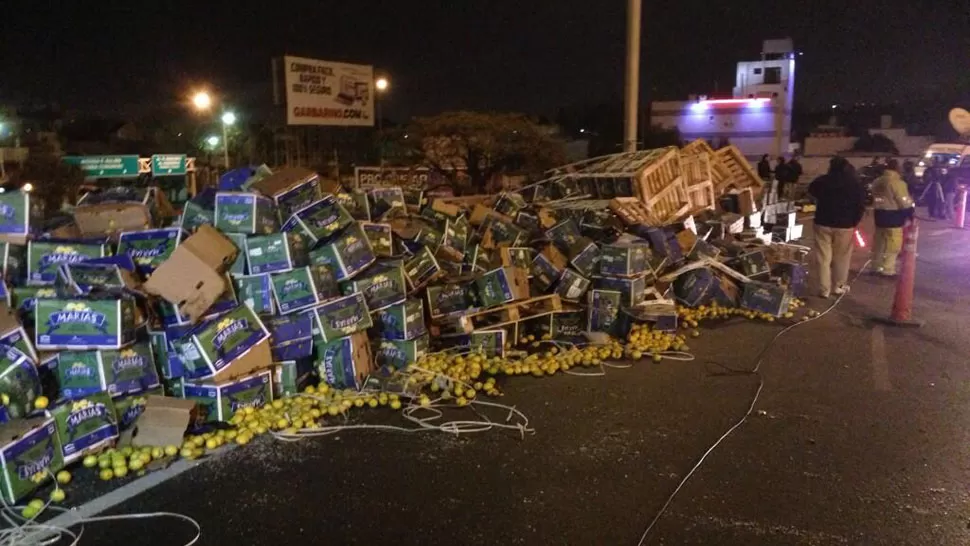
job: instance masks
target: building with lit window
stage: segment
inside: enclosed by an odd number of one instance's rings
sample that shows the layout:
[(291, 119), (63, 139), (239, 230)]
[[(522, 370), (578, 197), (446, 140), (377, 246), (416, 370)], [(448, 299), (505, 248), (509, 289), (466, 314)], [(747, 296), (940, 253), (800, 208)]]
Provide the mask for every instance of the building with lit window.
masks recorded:
[(796, 52), (791, 39), (764, 40), (760, 60), (738, 62), (735, 85), (731, 97), (717, 97), (705, 95), (690, 96), (687, 101), (656, 101), (651, 104), (651, 124), (668, 128), (677, 128), (685, 142), (704, 137), (715, 147), (728, 144), (736, 145), (746, 157), (757, 158), (765, 154), (775, 157), (788, 154), (790, 150)]

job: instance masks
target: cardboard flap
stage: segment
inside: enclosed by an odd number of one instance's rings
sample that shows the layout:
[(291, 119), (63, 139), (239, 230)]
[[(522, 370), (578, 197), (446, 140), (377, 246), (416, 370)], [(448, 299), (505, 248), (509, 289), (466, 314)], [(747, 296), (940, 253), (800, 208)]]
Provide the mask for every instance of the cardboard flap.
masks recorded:
[(0, 302), (0, 336), (23, 326), (14, 312), (5, 304), (7, 303)]
[(144, 285), (145, 292), (162, 297), (174, 305), (183, 314), (189, 316), (193, 322), (197, 321), (227, 289), (227, 281), (222, 274), (234, 261), (238, 253), (238, 249), (233, 242), (211, 226), (201, 225), (198, 231), (179, 245), (170, 257), (159, 266)]
[(355, 374), (358, 384), (363, 384), (365, 378), (375, 370), (372, 350), (367, 332), (359, 332), (351, 335), (353, 361)]
[(82, 236), (114, 236), (123, 231), (137, 231), (146, 229), (151, 226), (151, 215), (146, 205), (137, 203), (105, 203), (101, 204), (76, 207), (73, 214), (75, 222)]
[(221, 370), (214, 377), (205, 381), (216, 381), (220, 382), (247, 375), (259, 369), (268, 368), (273, 365), (273, 361), (271, 349), (270, 338), (266, 337), (264, 340), (254, 346), (234, 360), (226, 367)]
[(172, 218), (176, 217), (178, 213), (163, 191), (159, 188), (154, 188), (153, 196), (155, 203), (155, 210), (159, 219), (166, 218)]
[(192, 253), (211, 269), (219, 273), (225, 272), (234, 262), (239, 251), (236, 245), (231, 240), (216, 229), (209, 225), (201, 225), (195, 233), (182, 242), (173, 254), (173, 258), (183, 250)]
[(318, 176), (316, 172), (302, 167), (286, 167), (254, 183), (250, 187), (251, 190), (259, 192), (267, 196), (272, 197), (308, 180)]
[(194, 401), (186, 400), (154, 395), (149, 395), (146, 399), (146, 407), (135, 423), (135, 433), (133, 441), (135, 445), (161, 447), (171, 445), (180, 446), (196, 405)]
[(181, 252), (182, 246), (157, 269), (143, 286), (146, 292), (160, 296), (177, 307), (180, 312), (190, 317), (193, 322), (197, 321), (227, 289), (225, 277), (209, 267), (207, 263), (189, 251)]

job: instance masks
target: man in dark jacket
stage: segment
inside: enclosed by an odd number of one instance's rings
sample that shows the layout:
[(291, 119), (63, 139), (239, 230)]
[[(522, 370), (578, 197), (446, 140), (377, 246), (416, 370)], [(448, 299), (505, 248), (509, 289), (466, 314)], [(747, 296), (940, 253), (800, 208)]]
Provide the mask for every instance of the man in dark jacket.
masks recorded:
[(771, 165), (769, 160), (769, 156), (766, 154), (764, 154), (757, 166), (759, 176), (762, 180), (767, 181), (771, 181), (772, 172)]
[(775, 178), (777, 181), (777, 193), (780, 200), (784, 199), (786, 194), (786, 190), (789, 186), (792, 180), (793, 171), (788, 163), (786, 163), (784, 157), (778, 157), (775, 169)]
[(809, 185), (808, 193), (818, 202), (814, 223), (816, 268), (821, 296), (827, 298), (833, 293), (841, 295), (848, 291), (847, 281), (853, 246), (854, 231), (864, 215), (866, 198), (865, 188), (853, 173), (846, 158), (836, 156), (831, 160), (828, 173), (817, 178)]

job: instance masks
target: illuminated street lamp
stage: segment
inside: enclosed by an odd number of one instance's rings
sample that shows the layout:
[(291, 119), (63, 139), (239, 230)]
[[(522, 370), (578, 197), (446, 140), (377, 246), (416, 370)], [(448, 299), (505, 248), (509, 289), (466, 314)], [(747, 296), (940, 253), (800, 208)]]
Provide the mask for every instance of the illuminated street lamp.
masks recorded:
[(206, 142), (213, 150), (219, 143), (219, 137), (214, 135), (207, 137)]
[(192, 101), (195, 108), (200, 111), (208, 111), (212, 104), (212, 98), (208, 93), (204, 91), (199, 91), (192, 97)]
[(375, 84), (377, 91), (383, 92), (387, 90), (389, 86), (389, 82), (387, 78), (381, 77), (376, 80)]
[(28, 182), (23, 185), (21, 189), (25, 192), (31, 192), (34, 188), (33, 184), (29, 182)]

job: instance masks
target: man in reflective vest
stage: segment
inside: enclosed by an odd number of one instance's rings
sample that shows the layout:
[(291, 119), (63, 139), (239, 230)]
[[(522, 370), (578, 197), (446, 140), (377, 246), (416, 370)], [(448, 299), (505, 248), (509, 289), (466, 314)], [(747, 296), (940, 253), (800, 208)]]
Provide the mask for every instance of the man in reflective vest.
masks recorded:
[(899, 172), (898, 160), (892, 159), (887, 162), (885, 171), (873, 184), (874, 211), (876, 229), (873, 256), (876, 274), (892, 277), (896, 275), (896, 261), (902, 246), (902, 227), (913, 217), (915, 205), (906, 185)]

